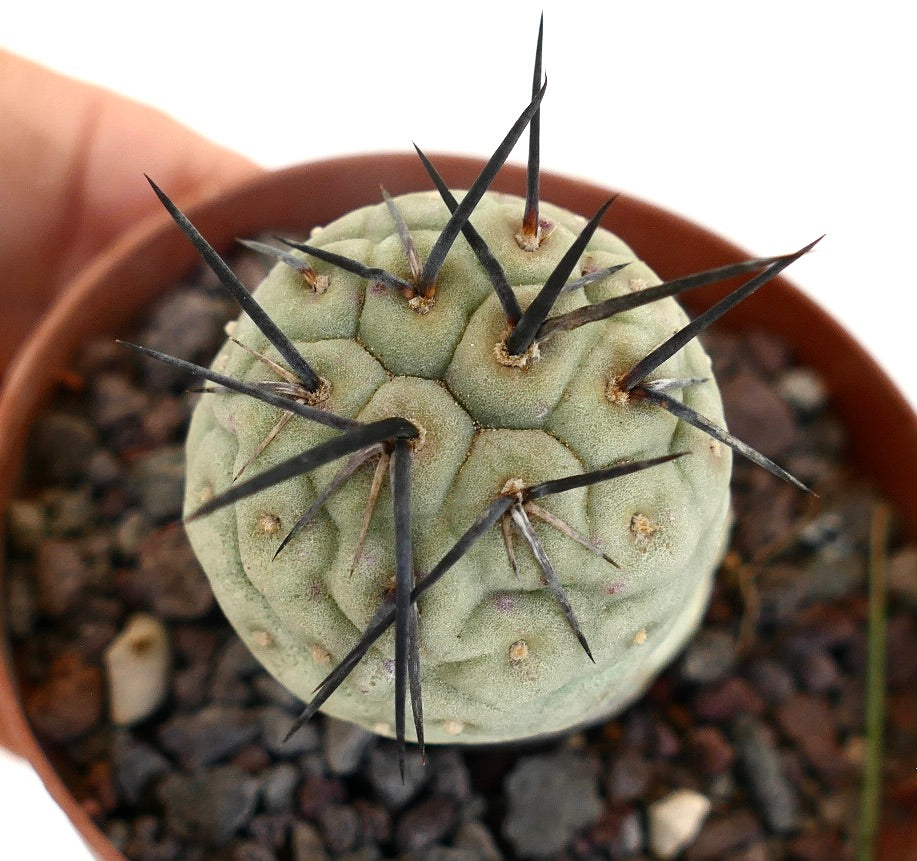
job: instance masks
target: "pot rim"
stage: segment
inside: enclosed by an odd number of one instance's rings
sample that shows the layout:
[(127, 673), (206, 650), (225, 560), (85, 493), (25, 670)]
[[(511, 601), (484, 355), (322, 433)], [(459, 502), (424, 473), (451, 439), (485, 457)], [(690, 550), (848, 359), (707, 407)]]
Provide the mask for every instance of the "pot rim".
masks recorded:
[[(9, 366), (0, 399), (0, 510), (4, 510), (18, 477), (30, 425), (80, 341), (131, 320), (162, 285), (171, 285), (196, 264), (197, 254), (164, 211), (134, 226), (68, 284)], [(832, 392), (833, 406), (850, 430), (852, 455), (906, 518), (906, 530), (917, 538), (917, 417), (903, 396), (870, 356), (826, 311), (780, 277), (727, 315), (730, 329), (765, 328), (790, 340), (800, 359), (820, 371)], [(296, 230), (327, 222), (357, 206), (377, 202), (380, 180), (391, 194), (429, 188), (429, 181), (413, 152), (338, 157), (295, 166), (248, 179), (218, 194), (180, 206), (218, 249), (225, 249), (234, 237), (255, 234), (266, 227)], [(663, 279), (743, 259), (751, 256), (705, 228), (654, 205), (622, 195), (602, 223), (623, 238)], [(51, 794), (76, 827), (92, 853), (105, 861), (125, 861), (62, 781), (28, 725), (15, 682), (5, 616), (0, 619), (0, 742), (30, 761)], [(592, 213), (610, 196), (609, 190), (580, 180), (545, 172), (541, 178), (542, 198), (581, 213)], [(481, 168), (481, 159), (440, 155), (431, 157), (452, 187), (468, 187)], [(507, 164), (492, 186), (496, 190), (525, 193), (525, 167)], [(735, 285), (728, 283), (694, 292), (684, 304), (693, 312), (714, 302)], [(111, 302), (112, 289), (120, 301)]]

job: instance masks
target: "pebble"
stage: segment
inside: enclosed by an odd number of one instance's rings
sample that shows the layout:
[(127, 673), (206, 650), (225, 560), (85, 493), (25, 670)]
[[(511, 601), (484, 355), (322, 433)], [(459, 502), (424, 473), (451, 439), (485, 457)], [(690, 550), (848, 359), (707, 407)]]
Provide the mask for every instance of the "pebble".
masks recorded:
[(144, 542), (149, 536), (153, 529), (151, 522), (145, 513), (138, 509), (135, 509), (126, 513), (116, 526), (115, 537), (115, 544), (121, 555), (127, 558), (134, 558), (139, 554)]
[(70, 613), (74, 609), (90, 578), (90, 571), (83, 559), (79, 542), (74, 539), (50, 539), (43, 542), (38, 549), (34, 570), (37, 601), (40, 611), (53, 618), (59, 618)]
[(256, 711), (260, 727), (260, 737), (263, 745), (270, 754), (278, 758), (290, 758), (320, 748), (319, 736), (315, 726), (309, 723), (302, 726), (289, 739), (285, 738), (293, 725), (293, 717), (286, 711), (275, 705), (266, 705)]
[(258, 672), (251, 680), (252, 687), (259, 697), (264, 700), (280, 707), (294, 716), (299, 714), (303, 707), (304, 703), (273, 677), (263, 672)]
[(888, 620), (886, 628), (886, 645), (887, 679), (890, 684), (903, 687), (911, 688), (917, 680), (917, 653), (912, 646), (917, 639), (917, 616), (901, 615)]
[(195, 841), (211, 846), (225, 845), (234, 834), (251, 820), (257, 805), (259, 793), (259, 781), (235, 766), (227, 765), (186, 774), (170, 773), (157, 786), (157, 795), (163, 807), (167, 829), (179, 838)]
[(47, 527), (44, 507), (38, 500), (23, 498), (10, 500), (7, 507), (6, 518), (7, 537), (12, 549), (21, 553), (31, 553), (37, 550), (46, 533)]
[(125, 481), (125, 486), (134, 498), (138, 500), (143, 511), (155, 522), (160, 522), (177, 519), (181, 516), (184, 482), (184, 464), (185, 460), (183, 446), (173, 445), (156, 449), (144, 455), (132, 464)]
[(637, 750), (629, 749), (612, 759), (606, 776), (605, 787), (610, 799), (616, 802), (625, 802), (639, 798), (645, 794), (653, 774), (653, 766)]
[(831, 786), (843, 781), (849, 770), (840, 750), (838, 733), (834, 712), (826, 699), (808, 694), (798, 694), (779, 706), (776, 711), (776, 719), (783, 732), (792, 740), (808, 761)]
[(837, 599), (851, 592), (866, 581), (866, 564), (864, 556), (838, 553), (837, 544), (819, 553), (805, 572), (801, 582), (805, 587), (807, 601), (824, 601)]
[(734, 813), (712, 817), (706, 820), (696, 839), (685, 854), (685, 861), (718, 861), (725, 858), (731, 859), (738, 850), (747, 845), (760, 842), (763, 837), (761, 827), (755, 816), (745, 809)]
[(402, 861), (482, 861), (475, 853), (466, 849), (437, 845), (426, 849), (408, 853), (401, 856)]
[(241, 749), (260, 734), (257, 719), (250, 711), (222, 704), (212, 704), (192, 714), (177, 714), (162, 724), (157, 733), (159, 744), (185, 768), (197, 768), (215, 763)]
[(130, 618), (121, 633), (110, 643), (103, 656), (109, 697), (109, 712), (111, 719), (116, 725), (127, 726), (144, 720), (156, 711), (168, 695), (171, 658), (168, 633), (161, 620), (147, 614), (137, 614)]
[(291, 834), (291, 849), (292, 861), (329, 861), (329, 856), (325, 850), (321, 835), (315, 827), (311, 824), (300, 820), (293, 823)]
[(725, 735), (718, 727), (706, 725), (693, 728), (689, 733), (688, 744), (692, 762), (701, 774), (710, 777), (719, 775), (729, 770), (736, 759), (736, 752)]
[(215, 700), (226, 703), (245, 704), (252, 698), (248, 680), (261, 670), (260, 664), (243, 642), (235, 637), (229, 637), (213, 662), (213, 675), (210, 686), (209, 695)]
[(446, 796), (434, 796), (410, 808), (402, 814), (397, 824), (395, 835), (395, 842), (400, 852), (412, 853), (429, 847), (446, 837), (454, 827), (456, 816), (455, 802)]
[(122, 479), (124, 472), (123, 466), (113, 453), (104, 448), (97, 448), (91, 455), (87, 467), (87, 477), (93, 487), (99, 489), (115, 483)]
[(759, 622), (773, 624), (785, 623), (795, 617), (806, 598), (807, 593), (805, 581), (796, 567), (776, 564), (768, 566), (761, 572), (756, 581), (757, 589)]
[[(276, 850), (281, 850), (287, 846), (291, 827), (293, 822), (293, 813), (277, 813), (267, 812), (255, 814), (248, 826), (247, 831), (258, 843)], [(262, 798), (264, 785), (262, 780)]]
[(182, 396), (162, 395), (155, 398), (148, 411), (144, 414), (142, 428), (144, 436), (145, 444), (151, 447), (168, 445), (178, 433), (182, 432), (188, 421), (190, 410), (190, 403)]
[(784, 762), (771, 735), (759, 720), (747, 715), (737, 719), (733, 725), (733, 736), (746, 780), (769, 829), (777, 834), (785, 834), (796, 829), (799, 822), (799, 798), (784, 769)]
[[(146, 326), (140, 334), (139, 343), (161, 352), (200, 364), (207, 365), (224, 338), (223, 329), (223, 305), (196, 287), (175, 289), (154, 306)], [(165, 390), (187, 385), (188, 374), (165, 363), (152, 361), (138, 361), (147, 387)]]
[(89, 530), (95, 515), (91, 502), (91, 488), (86, 484), (81, 484), (77, 488), (44, 493), (41, 498), (44, 505), (46, 527), (50, 535), (59, 536), (76, 536)]
[(381, 851), (376, 846), (366, 846), (344, 853), (336, 857), (335, 861), (383, 861), (383, 857)]
[(792, 675), (783, 665), (771, 659), (763, 658), (750, 664), (746, 671), (750, 682), (766, 704), (772, 706), (784, 701), (793, 695), (796, 691), (796, 685)]
[(725, 632), (713, 629), (700, 630), (689, 645), (680, 661), (680, 673), (684, 681), (699, 684), (709, 684), (721, 678), (731, 671), (736, 662), (736, 645), (732, 636)]
[(819, 695), (832, 693), (838, 690), (842, 680), (842, 676), (836, 660), (827, 650), (817, 649), (799, 657), (796, 668), (797, 674), (803, 688), (808, 692)]
[(32, 634), (37, 615), (32, 580), (30, 573), (29, 566), (23, 563), (7, 562), (5, 574), (5, 599), (6, 605), (4, 609), (11, 636), (15, 639), (25, 639)]
[(821, 376), (815, 371), (809, 368), (793, 368), (783, 373), (776, 382), (776, 389), (779, 395), (801, 414), (807, 416), (820, 411), (826, 406), (828, 397), (827, 389)]
[(354, 807), (360, 817), (363, 841), (368, 843), (377, 844), (390, 843), (392, 835), (392, 817), (381, 804), (358, 797), (354, 802)]
[(121, 425), (140, 424), (149, 404), (149, 396), (146, 391), (134, 384), (128, 375), (119, 371), (105, 371), (92, 378), (90, 386), (90, 415), (95, 425), (106, 435), (110, 435)]
[(120, 730), (114, 734), (111, 752), (114, 779), (122, 797), (129, 804), (138, 804), (152, 783), (170, 771), (171, 767), (169, 762), (161, 753), (151, 746), (135, 739), (128, 731)]
[(376, 737), (367, 730), (355, 724), (329, 717), (325, 719), (323, 736), (327, 763), (332, 773), (342, 776), (353, 774), (359, 767), (364, 754)]
[(917, 609), (917, 547), (908, 547), (891, 554), (888, 565), (888, 589), (890, 595), (900, 600), (913, 611)]
[(592, 765), (585, 757), (566, 751), (559, 751), (550, 754), (521, 757), (507, 777), (504, 785), (507, 809), (503, 824), (503, 835), (509, 840), (520, 855), (535, 858), (553, 858), (569, 841), (577, 831), (598, 819), (603, 810)]
[(570, 847), (577, 858), (588, 856), (595, 851), (600, 852), (602, 858), (609, 856), (613, 858), (630, 858), (640, 852), (644, 847), (645, 838), (640, 814), (632, 807), (609, 806), (598, 821), (574, 838)]
[(277, 856), (272, 850), (254, 841), (244, 841), (234, 846), (232, 850), (230, 861), (277, 861)]
[(397, 811), (411, 801), (430, 777), (430, 770), (424, 765), (419, 753), (413, 749), (408, 750), (405, 759), (405, 771), (403, 781), (399, 770), (397, 746), (389, 742), (379, 743), (371, 749), (365, 773), (378, 797), (390, 811)]
[(140, 547), (137, 567), (127, 582), (130, 593), (154, 613), (168, 620), (191, 620), (201, 618), (211, 610), (215, 602), (212, 590), (181, 528), (174, 527), (153, 531)]
[(471, 774), (463, 757), (457, 749), (447, 748), (434, 748), (427, 753), (428, 765), (432, 772), (431, 791), (435, 794), (448, 796), (460, 803), (464, 803), (472, 797), (473, 791)]
[(498, 846), (496, 841), (489, 829), (482, 823), (476, 820), (472, 820), (463, 823), (458, 829), (453, 842), (456, 848), (463, 849), (473, 853), (479, 861), (504, 861), (504, 857)]
[(98, 435), (91, 423), (81, 416), (61, 412), (51, 411), (39, 418), (32, 429), (29, 438), (29, 451), (27, 460), (30, 476), (33, 481), (51, 484), (66, 484), (83, 477), (92, 454), (98, 444)]
[(318, 821), (325, 844), (333, 854), (338, 855), (348, 850), (355, 848), (359, 840), (361, 833), (360, 821), (357, 812), (352, 806), (341, 804), (329, 804), (322, 808), (318, 815)]
[(711, 802), (707, 797), (695, 791), (687, 789), (679, 789), (661, 799), (650, 804), (647, 811), (648, 831), (648, 846), (656, 857), (664, 860), (673, 858), (693, 842), (701, 828), (711, 808)]
[(767, 457), (779, 461), (796, 439), (797, 433), (795, 419), (790, 408), (771, 386), (754, 374), (742, 372), (720, 384), (725, 410), (726, 421), (731, 433)]
[(28, 715), (39, 734), (50, 742), (65, 743), (75, 740), (97, 725), (102, 718), (104, 701), (102, 672), (97, 666), (84, 663), (81, 656), (72, 651), (65, 651), (52, 662), (47, 680), (26, 695), (25, 704)]
[(736, 676), (732, 676), (699, 691), (694, 700), (695, 713), (699, 719), (713, 721), (728, 721), (740, 714), (746, 713), (759, 714), (763, 709), (763, 702), (754, 689), (743, 678)]
[(318, 818), (323, 808), (331, 804), (344, 803), (348, 798), (348, 792), (342, 780), (325, 776), (321, 774), (315, 774), (307, 777), (301, 783), (297, 799), (298, 811), (305, 818), (314, 820)]
[(265, 809), (271, 812), (285, 812), (291, 810), (293, 806), (296, 786), (299, 780), (299, 770), (290, 763), (280, 763), (267, 768), (261, 777), (262, 783), (262, 793)]
[(795, 837), (790, 843), (788, 849), (788, 860), (793, 861), (848, 861), (851, 857), (851, 853), (847, 851), (835, 833), (830, 832), (824, 833), (814, 833), (810, 832)]

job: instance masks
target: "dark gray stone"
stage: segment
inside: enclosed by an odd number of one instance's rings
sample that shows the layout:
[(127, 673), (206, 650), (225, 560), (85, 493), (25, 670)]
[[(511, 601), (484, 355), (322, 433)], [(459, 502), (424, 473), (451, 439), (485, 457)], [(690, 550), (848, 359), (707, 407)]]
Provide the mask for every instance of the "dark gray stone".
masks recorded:
[[(138, 342), (151, 348), (201, 364), (207, 365), (224, 338), (223, 327), (225, 311), (221, 302), (216, 301), (198, 288), (176, 289), (154, 307), (149, 321)], [(139, 365), (148, 387), (163, 390), (171, 389), (187, 384), (187, 374), (178, 369), (160, 362), (146, 361)]]
[(752, 794), (758, 803), (762, 815), (769, 829), (779, 834), (785, 834), (796, 829), (799, 824), (799, 799), (795, 789), (784, 771), (783, 761), (771, 735), (757, 719), (747, 715), (742, 715), (736, 719), (733, 725), (733, 736), (741, 765)]
[(711, 629), (700, 631), (688, 646), (680, 663), (681, 676), (687, 682), (705, 684), (718, 680), (728, 673), (736, 662), (736, 645), (732, 636), (725, 632)]
[(257, 716), (260, 727), (261, 740), (265, 748), (274, 756), (280, 758), (293, 758), (307, 752), (319, 749), (320, 743), (317, 730), (311, 723), (303, 724), (288, 740), (286, 737), (294, 723), (294, 718), (286, 711), (276, 705), (266, 705), (257, 710)]
[(143, 510), (155, 522), (179, 518), (182, 510), (184, 479), (184, 450), (182, 445), (173, 445), (157, 449), (137, 460), (131, 467), (126, 478), (126, 486), (131, 495), (138, 500)]
[(129, 732), (120, 731), (115, 733), (111, 750), (111, 757), (113, 776), (122, 797), (128, 804), (138, 804), (147, 788), (156, 780), (172, 769), (169, 761), (159, 752), (149, 745), (135, 740)]
[(336, 855), (355, 848), (360, 841), (361, 833), (360, 817), (354, 808), (348, 805), (340, 804), (329, 804), (321, 809), (318, 819), (326, 847)]
[(295, 766), (287, 763), (281, 763), (266, 770), (262, 777), (262, 792), (265, 808), (272, 812), (284, 812), (292, 809), (294, 800), (294, 792), (299, 779), (299, 773)]
[(419, 753), (415, 749), (408, 750), (405, 760), (405, 773), (403, 782), (399, 770), (397, 747), (390, 743), (379, 743), (371, 751), (364, 771), (380, 800), (390, 811), (396, 811), (405, 805), (415, 796), (430, 777), (430, 773), (423, 763)]
[(593, 768), (587, 759), (570, 752), (561, 752), (521, 758), (505, 781), (507, 811), (503, 826), (503, 833), (521, 856), (536, 858), (554, 857), (580, 829), (593, 822), (600, 816), (602, 809)]
[(342, 776), (353, 774), (358, 770), (364, 754), (376, 737), (367, 730), (355, 724), (328, 717), (324, 722), (324, 735), (325, 757), (332, 773)]
[(235, 766), (230, 765), (194, 772), (188, 775), (172, 773), (158, 785), (157, 795), (164, 809), (167, 830), (179, 838), (212, 846), (223, 846), (250, 821), (257, 805), (259, 793), (259, 781)]
[(158, 732), (159, 745), (172, 755), (185, 768), (196, 768), (215, 763), (239, 750), (258, 736), (259, 727), (255, 716), (249, 712), (232, 706), (213, 704), (189, 715), (180, 714), (171, 718), (161, 726)]
[(443, 796), (433, 796), (403, 813), (396, 827), (396, 844), (400, 852), (411, 853), (426, 849), (443, 840), (454, 828), (456, 817), (456, 808), (453, 799)]

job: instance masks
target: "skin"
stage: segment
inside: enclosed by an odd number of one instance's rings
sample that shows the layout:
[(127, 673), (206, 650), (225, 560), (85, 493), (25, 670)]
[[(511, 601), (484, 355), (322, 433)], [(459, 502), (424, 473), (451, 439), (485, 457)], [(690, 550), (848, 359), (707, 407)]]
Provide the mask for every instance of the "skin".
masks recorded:
[(60, 289), (126, 228), (161, 208), (142, 175), (154, 176), (180, 202), (214, 193), (259, 171), (258, 167), (242, 157), (216, 145), (158, 111), (105, 90), (66, 77), (0, 49), (0, 213), (0, 370), (4, 369), (16, 347)]

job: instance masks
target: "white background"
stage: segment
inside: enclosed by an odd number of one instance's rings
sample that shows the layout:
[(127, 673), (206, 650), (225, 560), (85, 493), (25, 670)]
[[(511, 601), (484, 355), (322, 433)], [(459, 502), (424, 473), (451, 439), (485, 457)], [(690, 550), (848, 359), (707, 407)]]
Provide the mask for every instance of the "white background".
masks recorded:
[[(7, 3), (0, 15), (0, 45), (76, 76), (97, 82), (160, 107), (192, 127), (270, 168), (345, 153), (409, 149), (413, 140), (425, 149), (487, 156), (527, 101), (538, 12), (545, 10), (545, 67), (550, 82), (542, 109), (542, 166), (640, 196), (703, 223), (758, 256), (788, 252), (825, 233), (817, 250), (792, 266), (787, 275), (850, 328), (917, 405), (914, 348), (914, 203), (917, 199), (913, 88), (917, 77), (907, 4), (828, 2), (565, 2), (357, 3), (260, 2), (250, 5), (160, 1), (144, 4), (88, 0), (72, 3)], [(0, 755), (0, 838), (6, 858), (83, 858), (69, 833), (58, 834), (45, 802), (26, 785), (27, 772)]]

